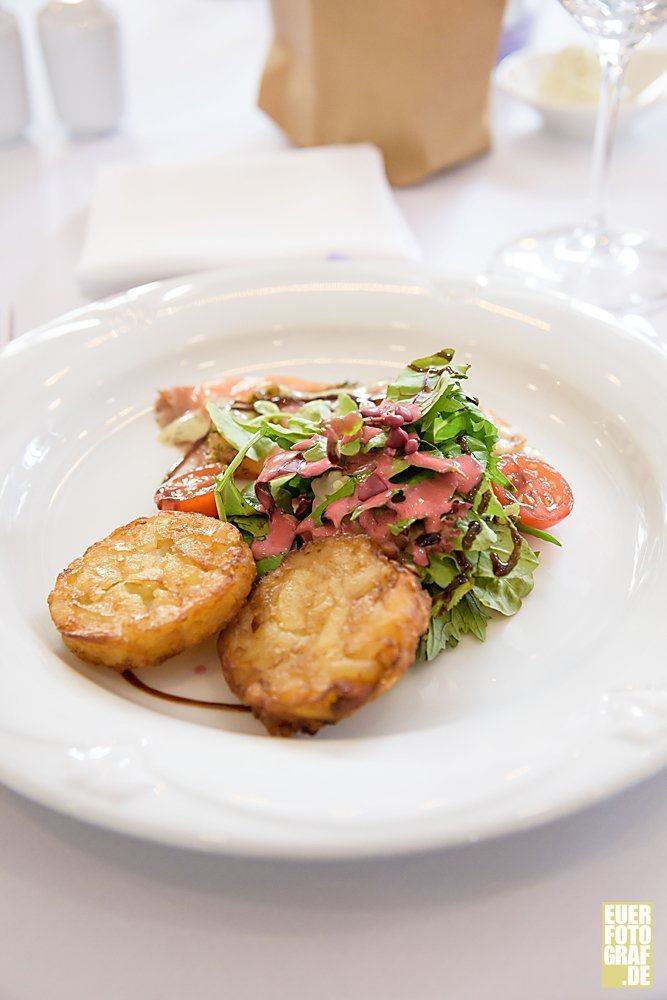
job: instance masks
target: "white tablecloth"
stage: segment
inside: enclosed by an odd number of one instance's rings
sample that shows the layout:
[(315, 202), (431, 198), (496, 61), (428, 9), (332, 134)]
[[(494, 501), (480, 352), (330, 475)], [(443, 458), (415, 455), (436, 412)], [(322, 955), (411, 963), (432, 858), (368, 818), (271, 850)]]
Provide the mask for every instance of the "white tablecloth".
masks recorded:
[[(298, 865), (205, 857), (140, 843), (77, 824), (0, 789), (0, 1000), (171, 1000), (231, 997), (280, 1000), (304, 993), (328, 1000), (469, 1000), (586, 1000), (599, 994), (601, 901), (653, 899), (657, 905), (654, 997), (667, 998), (667, 946), (662, 905), (667, 901), (664, 831), (667, 827), (667, 775), (660, 776), (613, 800), (545, 828), (485, 844), (416, 858), (359, 863)], [(266, 8), (256, 0), (117, 0), (126, 42), (129, 109), (125, 129), (114, 137), (70, 143), (59, 134), (43, 91), (36, 100), (34, 141), (0, 149), (0, 308), (11, 304), (18, 334), (83, 301), (73, 279), (95, 168), (114, 160), (189, 159), (222, 152), (281, 148), (285, 138), (253, 104), (258, 75), (269, 34)], [(491, 155), (399, 194), (398, 199), (429, 260), (446, 273), (480, 272), (497, 245), (523, 232), (583, 217), (588, 167), (586, 148), (543, 132), (533, 112), (499, 99), (494, 106), (495, 149)], [(667, 109), (624, 138), (618, 148), (612, 193), (614, 218), (667, 237)], [(547, 3), (537, 39), (546, 45), (573, 36), (569, 22), (556, 5)], [(652, 320), (655, 335), (667, 338), (667, 317)]]

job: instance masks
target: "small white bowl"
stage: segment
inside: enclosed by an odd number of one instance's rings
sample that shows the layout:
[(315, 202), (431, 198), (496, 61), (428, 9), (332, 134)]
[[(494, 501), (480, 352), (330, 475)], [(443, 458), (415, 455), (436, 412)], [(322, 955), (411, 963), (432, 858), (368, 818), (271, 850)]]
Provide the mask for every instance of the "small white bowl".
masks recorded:
[[(541, 113), (545, 126), (572, 137), (590, 139), (594, 128), (597, 104), (554, 100), (541, 94), (541, 80), (556, 52), (522, 50), (507, 56), (496, 68), (493, 80), (499, 89), (533, 107)], [(619, 128), (639, 117), (648, 110), (667, 100), (667, 50), (647, 49), (634, 52), (626, 72), (624, 91), (619, 114)]]

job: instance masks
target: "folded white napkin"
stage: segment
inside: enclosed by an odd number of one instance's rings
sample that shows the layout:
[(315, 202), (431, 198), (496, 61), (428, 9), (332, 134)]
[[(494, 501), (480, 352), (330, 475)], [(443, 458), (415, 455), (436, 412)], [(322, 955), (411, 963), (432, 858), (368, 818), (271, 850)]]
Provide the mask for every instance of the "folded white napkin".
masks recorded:
[(376, 147), (365, 144), (312, 148), (230, 158), (213, 162), (178, 165), (114, 165), (100, 171), (90, 213), (84, 247), (77, 274), (80, 282), (90, 293), (103, 294), (145, 282), (234, 263), (292, 258), (371, 257), (383, 259), (417, 259), (421, 254), (396, 204), (384, 173), (382, 158)]

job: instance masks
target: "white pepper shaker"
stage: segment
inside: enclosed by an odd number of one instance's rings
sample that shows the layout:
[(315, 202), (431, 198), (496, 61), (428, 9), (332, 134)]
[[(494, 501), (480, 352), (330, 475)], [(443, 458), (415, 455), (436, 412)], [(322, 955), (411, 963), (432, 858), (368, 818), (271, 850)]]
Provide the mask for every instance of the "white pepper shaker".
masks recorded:
[(117, 127), (122, 113), (123, 103), (120, 44), (117, 20), (111, 9), (101, 0), (50, 0), (38, 13), (39, 35), (57, 112), (67, 129), (74, 135), (93, 135), (110, 131)]
[(22, 135), (29, 122), (29, 107), (23, 51), (17, 21), (14, 15), (7, 11), (0, 9), (0, 142), (17, 138)]

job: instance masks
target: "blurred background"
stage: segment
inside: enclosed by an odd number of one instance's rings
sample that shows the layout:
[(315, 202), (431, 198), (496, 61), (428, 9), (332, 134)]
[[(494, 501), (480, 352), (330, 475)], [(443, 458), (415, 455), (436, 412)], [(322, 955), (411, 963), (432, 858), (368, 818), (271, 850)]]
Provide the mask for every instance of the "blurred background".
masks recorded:
[[(15, 336), (92, 297), (78, 283), (75, 271), (81, 252), (98, 169), (108, 164), (205, 162), (226, 155), (278, 151), (291, 146), (288, 136), (257, 103), (260, 80), (272, 37), (271, 8), (262, 0), (114, 0), (105, 7), (118, 26), (122, 111), (117, 127), (98, 135), (72, 136), (57, 113), (45, 66), (45, 38), (38, 39), (37, 13), (45, 4), (31, 0), (4, 0), (4, 9), (15, 16), (22, 41), (30, 105), (30, 119), (23, 136), (0, 144), (0, 218), (4, 245), (0, 275), (0, 304)], [(529, 230), (574, 223), (585, 216), (594, 112), (590, 106), (584, 126), (546, 118), (535, 105), (535, 93), (521, 93), (522, 81), (506, 73), (490, 87), (491, 151), (394, 191), (397, 202), (428, 264), (447, 273), (483, 272), (499, 246)], [(664, 237), (667, 230), (667, 200), (664, 196), (664, 164), (667, 159), (667, 108), (660, 93), (648, 115), (637, 115), (620, 134), (610, 192), (614, 215)], [(518, 46), (519, 55), (592, 43), (556, 0), (513, 0), (505, 8), (502, 36), (482, 53), (483, 72)], [(448, 140), (460, 95), (452, 91), (442, 105), (444, 144)], [(438, 115), (429, 118), (428, 132), (438, 135)], [(498, 17), (502, 5), (490, 0), (489, 16)], [(479, 24), (468, 24), (468, 38), (480, 35)], [(86, 44), (85, 31), (76, 46)]]

